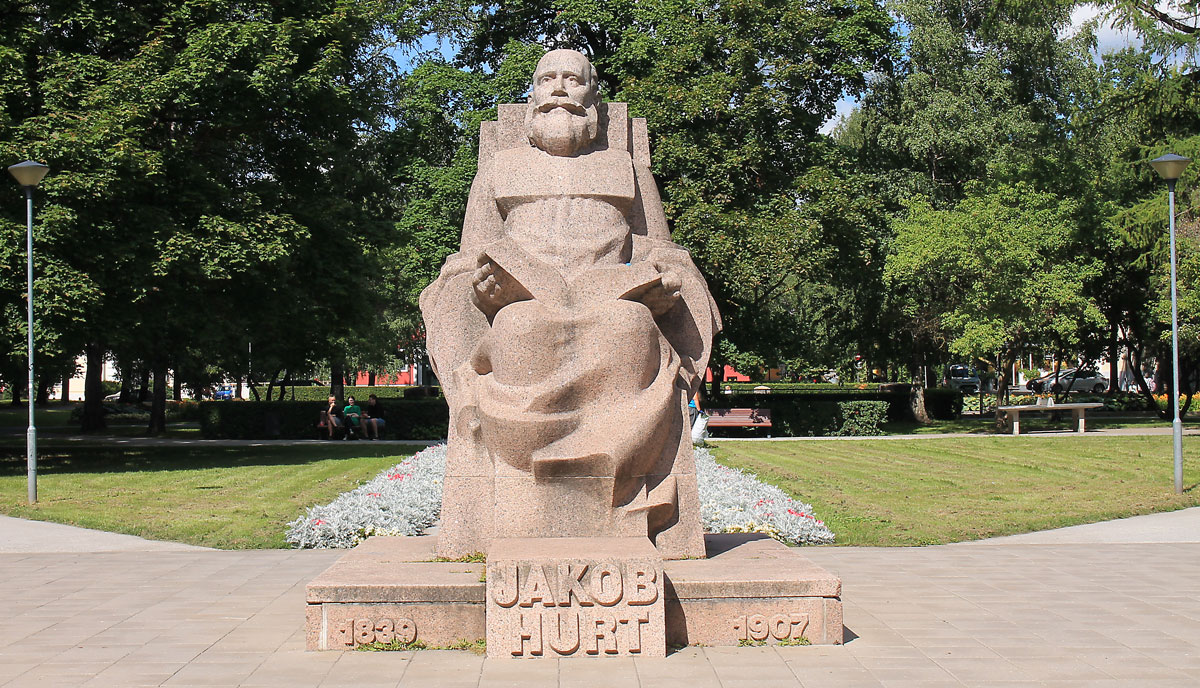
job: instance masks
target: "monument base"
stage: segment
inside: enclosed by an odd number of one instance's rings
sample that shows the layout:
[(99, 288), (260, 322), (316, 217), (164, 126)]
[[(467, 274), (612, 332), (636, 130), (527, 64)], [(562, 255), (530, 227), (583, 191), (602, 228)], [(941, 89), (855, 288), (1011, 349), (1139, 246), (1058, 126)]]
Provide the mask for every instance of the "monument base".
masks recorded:
[[(839, 644), (843, 641), (841, 579), (809, 561), (800, 551), (758, 534), (709, 534), (704, 536), (708, 559), (663, 561), (666, 643), (670, 646), (696, 645), (733, 646), (750, 643)], [(307, 585), (306, 633), (308, 650), (350, 650), (363, 643), (420, 642), (427, 647), (447, 647), (486, 639), (484, 563), (434, 561), (435, 536), (403, 537), (369, 537)]]

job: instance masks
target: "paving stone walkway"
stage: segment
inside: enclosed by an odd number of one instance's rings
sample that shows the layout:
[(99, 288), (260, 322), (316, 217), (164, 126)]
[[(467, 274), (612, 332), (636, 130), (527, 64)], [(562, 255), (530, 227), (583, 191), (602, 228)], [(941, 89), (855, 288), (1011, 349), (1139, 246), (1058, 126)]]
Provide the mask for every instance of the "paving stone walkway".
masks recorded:
[[(331, 551), (229, 551), (207, 550), (0, 553), (0, 576), (5, 592), (0, 623), (0, 686), (80, 686), (465, 687), (739, 688), (873, 686), (938, 688), (942, 686), (1198, 686), (1200, 679), (1200, 509), (975, 543), (921, 548), (814, 548), (806, 551), (814, 561), (843, 575), (847, 643), (837, 647), (686, 648), (663, 659), (496, 661), (459, 651), (305, 653), (303, 627), (304, 584), (341, 555)], [(107, 534), (97, 534), (97, 548), (104, 549)]]

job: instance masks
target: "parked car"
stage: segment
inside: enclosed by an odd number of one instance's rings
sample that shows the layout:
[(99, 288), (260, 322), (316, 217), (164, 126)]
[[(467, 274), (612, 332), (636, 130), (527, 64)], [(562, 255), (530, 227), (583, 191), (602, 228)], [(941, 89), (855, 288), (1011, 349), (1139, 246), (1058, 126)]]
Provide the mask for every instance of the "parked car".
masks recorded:
[(227, 386), (222, 386), (213, 393), (214, 400), (232, 400), (234, 396), (233, 389)]
[(1031, 392), (1040, 393), (1044, 392), (1061, 393), (1069, 387), (1070, 391), (1098, 393), (1103, 393), (1108, 389), (1109, 381), (1105, 376), (1093, 369), (1066, 368), (1056, 374), (1052, 373), (1029, 381), (1026, 386)]
[(946, 384), (951, 388), (964, 394), (972, 394), (978, 392), (980, 388), (981, 382), (980, 378), (970, 368), (965, 365), (951, 365), (948, 369), (946, 380)]

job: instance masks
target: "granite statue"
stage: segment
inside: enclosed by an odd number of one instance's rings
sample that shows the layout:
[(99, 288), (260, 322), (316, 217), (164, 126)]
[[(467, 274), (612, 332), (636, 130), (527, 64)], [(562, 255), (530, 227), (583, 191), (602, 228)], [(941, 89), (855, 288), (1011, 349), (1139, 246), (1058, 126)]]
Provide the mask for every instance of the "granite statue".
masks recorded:
[(420, 295), (430, 358), (449, 405), (451, 418), (438, 555), (452, 558), (486, 550), (493, 537), (647, 536), (668, 560), (704, 556), (686, 404), (702, 378), (721, 319), (703, 278), (684, 249), (673, 243), (651, 169), (645, 119), (628, 118), (626, 104), (603, 102), (596, 70), (581, 52), (554, 49), (538, 62), (528, 103), (500, 106), (497, 121), (483, 124), (477, 174), (472, 185), (458, 252), (448, 257), (437, 279)]

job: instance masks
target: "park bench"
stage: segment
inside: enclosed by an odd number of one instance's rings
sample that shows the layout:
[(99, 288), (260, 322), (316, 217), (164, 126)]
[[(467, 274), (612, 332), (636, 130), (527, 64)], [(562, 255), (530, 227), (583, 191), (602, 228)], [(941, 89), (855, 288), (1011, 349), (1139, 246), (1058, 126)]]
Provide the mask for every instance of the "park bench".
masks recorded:
[[(327, 430), (327, 422), (323, 412), (316, 424), (317, 439), (325, 439), (329, 437)], [(333, 439), (341, 439), (345, 434), (345, 428), (340, 426), (335, 429), (333, 435)]]
[(725, 427), (763, 427), (768, 428), (772, 427), (770, 409), (752, 409), (748, 408), (734, 409), (727, 409), (711, 408), (705, 410), (709, 415), (708, 428)]
[(1026, 405), (1003, 406), (998, 409), (1004, 411), (1011, 422), (1013, 435), (1020, 435), (1020, 413), (1072, 411), (1077, 433), (1085, 433), (1085, 416), (1086, 410), (1103, 407), (1103, 403), (1093, 402), (1089, 403), (1044, 404)]

